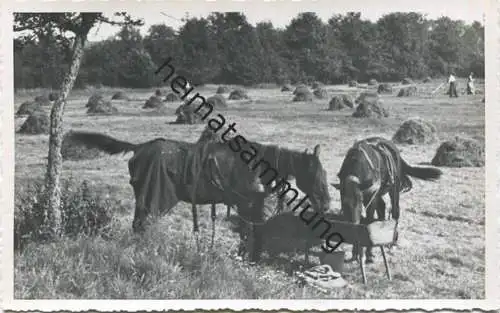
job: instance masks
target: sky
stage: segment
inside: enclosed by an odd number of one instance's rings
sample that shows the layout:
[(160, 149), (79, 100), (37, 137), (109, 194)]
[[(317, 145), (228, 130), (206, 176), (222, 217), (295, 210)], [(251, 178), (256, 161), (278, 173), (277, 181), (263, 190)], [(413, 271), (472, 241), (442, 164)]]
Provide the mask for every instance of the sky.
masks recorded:
[[(239, 11), (244, 13), (250, 23), (254, 25), (259, 22), (266, 21), (272, 22), (275, 27), (285, 27), (298, 13), (307, 11), (314, 12), (325, 22), (334, 14), (343, 14), (349, 11), (361, 12), (362, 18), (375, 21), (385, 14), (401, 11), (407, 12), (412, 11), (422, 13), (433, 19), (443, 16), (447, 16), (453, 19), (460, 19), (468, 23), (475, 21), (484, 22), (484, 13), (486, 12), (487, 0), (414, 0), (410, 1), (404, 0), (382, 0), (370, 1), (320, 0), (298, 1), (288, 0), (287, 2), (276, 0), (256, 2), (248, 1), (234, 1), (222, 7), (213, 0), (195, 1), (178, 0), (170, 2), (154, 3), (149, 3), (126, 10), (135, 18), (142, 18), (146, 24), (140, 28), (144, 35), (151, 25), (163, 23), (177, 30), (182, 24), (181, 19), (188, 13), (190, 17), (206, 17), (211, 11)], [(93, 41), (99, 41), (113, 35), (118, 31), (118, 26), (102, 25), (98, 28), (91, 29), (88, 40)]]

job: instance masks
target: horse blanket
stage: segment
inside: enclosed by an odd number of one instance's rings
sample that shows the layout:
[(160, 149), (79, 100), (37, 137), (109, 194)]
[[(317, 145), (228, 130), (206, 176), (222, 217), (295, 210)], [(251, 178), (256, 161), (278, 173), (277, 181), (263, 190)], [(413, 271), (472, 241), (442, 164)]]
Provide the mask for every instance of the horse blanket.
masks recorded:
[[(152, 141), (139, 148), (129, 161), (130, 183), (133, 187), (136, 200), (136, 206), (155, 216), (160, 216), (167, 213), (177, 202), (182, 201), (190, 202), (194, 201), (198, 204), (224, 203), (231, 204), (241, 200), (241, 194), (237, 191), (248, 190), (250, 184), (256, 181), (256, 173), (252, 173), (251, 169), (242, 160), (237, 160), (238, 156), (231, 151), (224, 155), (223, 144), (217, 143), (210, 143), (194, 144), (160, 138)], [(222, 168), (220, 164), (228, 165)], [(227, 164), (232, 161), (231, 165)]]

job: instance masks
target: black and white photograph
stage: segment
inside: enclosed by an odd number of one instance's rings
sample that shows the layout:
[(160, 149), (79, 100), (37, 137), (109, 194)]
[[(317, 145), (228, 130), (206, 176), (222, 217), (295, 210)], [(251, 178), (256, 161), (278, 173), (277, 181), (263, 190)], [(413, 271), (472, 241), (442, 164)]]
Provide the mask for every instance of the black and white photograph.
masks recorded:
[(219, 10), (215, 2), (205, 6), (180, 2), (136, 3), (137, 7), (106, 4), (106, 10), (55, 9), (14, 10), (7, 15), (12, 29), (13, 137), (14, 172), (12, 210), (12, 296), (14, 300), (340, 300), (366, 299), (485, 300), (487, 296), (487, 229), (485, 152), (486, 86), (485, 46), (486, 2), (458, 1), (421, 1), (414, 5), (357, 5), (321, 3), (310, 7), (265, 2)]

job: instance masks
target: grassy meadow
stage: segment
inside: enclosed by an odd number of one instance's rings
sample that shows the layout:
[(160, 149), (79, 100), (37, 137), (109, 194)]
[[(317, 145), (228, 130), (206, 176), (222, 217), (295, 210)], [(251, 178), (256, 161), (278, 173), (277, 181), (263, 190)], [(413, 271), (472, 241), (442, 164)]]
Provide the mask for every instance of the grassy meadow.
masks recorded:
[[(142, 235), (134, 235), (131, 228), (134, 206), (134, 197), (126, 164), (132, 154), (128, 154), (83, 161), (65, 161), (63, 175), (78, 180), (88, 180), (115, 204), (111, 208), (113, 217), (107, 236), (87, 236), (65, 237), (50, 243), (30, 243), (21, 252), (15, 251), (15, 299), (249, 299), (388, 298), (392, 299), (443, 298), (482, 299), (485, 292), (485, 173), (484, 168), (442, 168), (444, 175), (438, 182), (424, 182), (414, 179), (414, 190), (401, 195), (401, 215), (399, 233), (399, 246), (387, 253), (394, 280), (388, 282), (380, 253), (375, 249), (375, 263), (367, 266), (368, 285), (363, 285), (358, 264), (345, 264), (344, 276), (349, 286), (326, 293), (296, 283), (294, 272), (301, 269), (305, 257), (299, 249), (272, 259), (264, 252), (262, 264), (251, 265), (234, 257), (240, 237), (231, 230), (231, 220), (225, 218), (225, 206), (219, 205), (214, 250), (209, 248), (211, 224), (209, 206), (199, 208), (202, 245), (198, 253), (191, 231), (192, 225), (190, 206), (183, 201)], [(456, 135), (475, 138), (484, 142), (485, 113), (481, 95), (447, 98), (444, 88), (432, 97), (425, 97), (439, 83), (419, 84), (424, 93), (415, 97), (396, 97), (397, 89), (390, 95), (380, 96), (391, 116), (381, 119), (359, 119), (351, 117), (353, 110), (327, 111), (329, 99), (337, 93), (354, 93), (363, 90), (342, 85), (328, 86), (329, 98), (310, 102), (292, 102), (293, 95), (278, 88), (248, 88), (251, 100), (229, 101), (228, 109), (221, 111), (228, 123), (235, 122), (237, 132), (249, 139), (299, 150), (311, 149), (317, 144), (323, 145), (320, 158), (328, 174), (328, 182), (336, 182), (336, 175), (345, 154), (355, 140), (374, 135), (391, 138), (402, 122), (409, 118), (419, 117), (435, 125), (439, 136), (439, 142), (425, 145), (399, 145), (403, 158), (411, 164), (429, 163), (441, 142)], [(175, 120), (174, 111), (180, 103), (167, 103), (168, 110), (159, 114), (141, 107), (154, 90), (123, 90), (133, 100), (112, 102), (120, 112), (110, 116), (87, 116), (85, 105), (93, 90), (73, 90), (67, 103), (64, 119), (65, 130), (98, 131), (123, 140), (137, 143), (160, 137), (195, 142), (206, 124), (178, 125), (168, 123)], [(16, 194), (31, 181), (44, 175), (48, 150), (48, 135), (15, 135)], [(39, 94), (42, 90), (24, 90), (16, 92), (15, 107)], [(214, 94), (217, 86), (209, 85), (194, 89), (207, 98)], [(331, 186), (332, 208), (340, 208), (340, 194)], [(109, 99), (117, 89), (101, 89)], [(16, 118), (16, 128), (22, 123), (22, 118)], [(293, 245), (292, 236), (283, 240)], [(319, 264), (318, 257), (311, 257), (312, 261)], [(477, 86), (484, 92), (484, 83)]]

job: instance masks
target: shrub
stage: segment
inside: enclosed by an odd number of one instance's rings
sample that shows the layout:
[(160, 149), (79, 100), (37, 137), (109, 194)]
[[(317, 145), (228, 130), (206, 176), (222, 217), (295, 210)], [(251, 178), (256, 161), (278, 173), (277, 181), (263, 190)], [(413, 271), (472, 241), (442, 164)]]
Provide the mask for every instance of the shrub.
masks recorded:
[[(111, 221), (111, 210), (112, 202), (104, 198), (97, 193), (98, 189), (92, 187), (88, 181), (84, 181), (79, 185), (73, 178), (61, 181), (61, 207), (62, 221), (61, 230), (64, 235), (70, 236), (89, 235), (87, 236), (104, 235), (109, 233), (109, 225)], [(42, 242), (54, 239), (54, 233), (53, 225), (47, 225), (44, 220), (44, 196), (45, 198), (43, 183), (42, 179), (34, 179), (23, 185), (17, 184), (15, 190), (14, 231), (14, 249), (22, 249), (29, 241)]]

